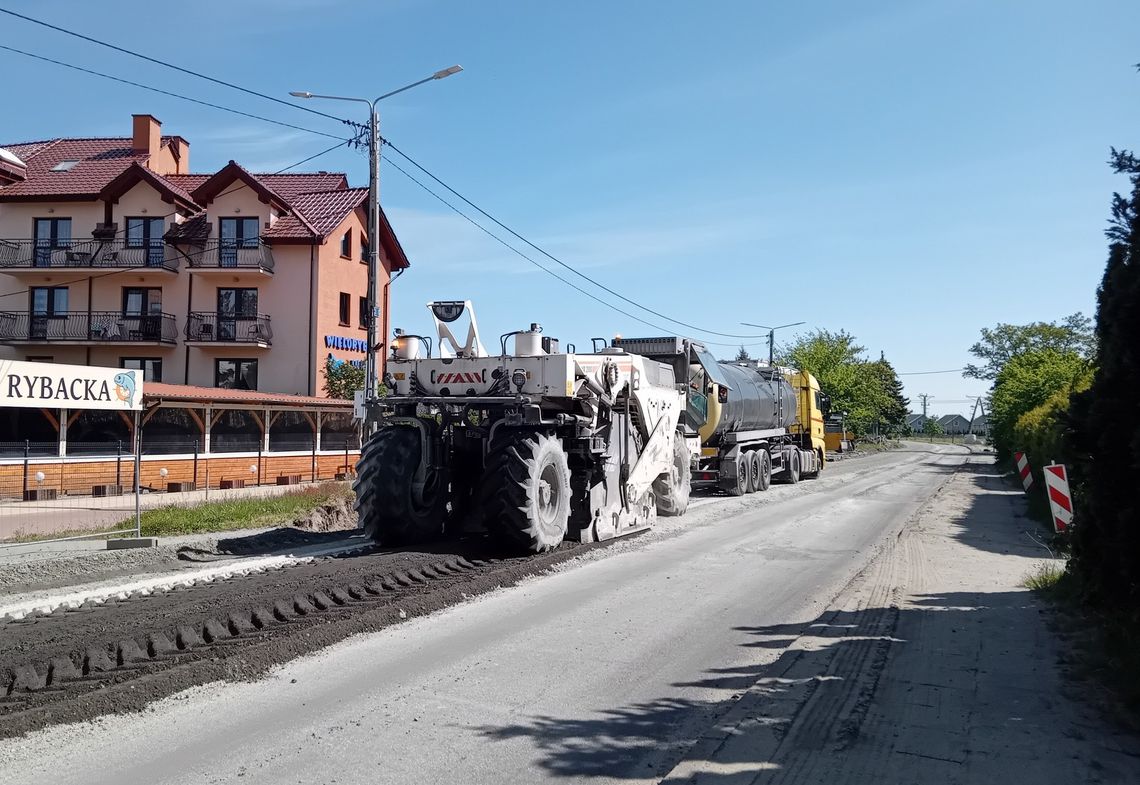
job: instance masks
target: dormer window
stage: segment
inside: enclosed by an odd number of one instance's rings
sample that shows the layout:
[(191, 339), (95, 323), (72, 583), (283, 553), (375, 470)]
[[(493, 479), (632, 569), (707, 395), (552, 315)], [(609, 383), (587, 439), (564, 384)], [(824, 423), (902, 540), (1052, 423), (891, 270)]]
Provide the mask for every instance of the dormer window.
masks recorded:
[(79, 163), (79, 159), (66, 159), (68, 160), (63, 160), (56, 164), (51, 170), (52, 171), (62, 172), (71, 170), (75, 165)]

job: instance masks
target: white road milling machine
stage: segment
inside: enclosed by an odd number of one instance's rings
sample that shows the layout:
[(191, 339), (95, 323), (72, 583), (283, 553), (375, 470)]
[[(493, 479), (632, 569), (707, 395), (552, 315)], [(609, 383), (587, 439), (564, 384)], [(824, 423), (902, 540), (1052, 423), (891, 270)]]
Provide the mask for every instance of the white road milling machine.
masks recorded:
[[(355, 486), (360, 525), (375, 541), (388, 546), (425, 542), (443, 535), (483, 530), (517, 550), (542, 553), (566, 539), (585, 542), (605, 540), (649, 527), (657, 514), (681, 515), (688, 505), (691, 459), (699, 449), (698, 440), (681, 435), (678, 422), (686, 400), (671, 366), (612, 347), (590, 353), (560, 352), (558, 340), (543, 336), (539, 325), (500, 336), (500, 354), (490, 355), (482, 343), (470, 301), (440, 301), (427, 304), (436, 325), (435, 357), (431, 338), (397, 331), (384, 379), (389, 395), (377, 399), (366, 416), (376, 431), (362, 449)], [(451, 330), (465, 314), (469, 323), (462, 343)]]

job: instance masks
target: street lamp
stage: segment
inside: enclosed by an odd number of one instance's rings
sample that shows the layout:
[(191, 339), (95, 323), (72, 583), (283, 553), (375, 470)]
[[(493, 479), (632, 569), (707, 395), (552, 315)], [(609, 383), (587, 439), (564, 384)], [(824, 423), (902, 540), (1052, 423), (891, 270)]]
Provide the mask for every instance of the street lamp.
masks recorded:
[(802, 321), (773, 327), (741, 322), (745, 326), (754, 327), (768, 330), (769, 354), (769, 365), (774, 365), (774, 333), (776, 330), (806, 324)]
[(464, 70), (458, 64), (438, 71), (430, 76), (379, 96), (373, 100), (361, 98), (316, 94), (305, 91), (290, 91), (291, 96), (303, 99), (320, 99), (349, 101), (366, 104), (369, 108), (369, 149), (370, 165), (368, 211), (368, 226), (369, 248), (367, 270), (367, 299), (370, 315), (367, 327), (365, 398), (366, 404), (375, 397), (377, 385), (377, 370), (376, 353), (377, 343), (376, 326), (379, 314), (377, 293), (380, 213), (379, 200), (379, 168), (381, 153), (379, 141), (379, 118), (376, 106), (380, 101), (428, 82), (442, 79)]

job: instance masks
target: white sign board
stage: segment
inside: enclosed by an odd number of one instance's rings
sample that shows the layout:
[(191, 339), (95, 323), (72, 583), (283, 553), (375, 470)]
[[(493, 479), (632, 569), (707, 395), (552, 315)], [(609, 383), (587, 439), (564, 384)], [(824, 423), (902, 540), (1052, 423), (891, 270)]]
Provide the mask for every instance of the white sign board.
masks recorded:
[(364, 390), (356, 390), (354, 393), (354, 418), (357, 420), (364, 420), (366, 415)]
[(142, 409), (143, 373), (139, 370), (0, 360), (0, 407), (91, 409), (127, 411)]
[(1059, 533), (1067, 531), (1072, 525), (1074, 516), (1073, 511), (1072, 497), (1069, 486), (1066, 466), (1057, 464), (1050, 464), (1044, 468), (1044, 474), (1055, 531)]

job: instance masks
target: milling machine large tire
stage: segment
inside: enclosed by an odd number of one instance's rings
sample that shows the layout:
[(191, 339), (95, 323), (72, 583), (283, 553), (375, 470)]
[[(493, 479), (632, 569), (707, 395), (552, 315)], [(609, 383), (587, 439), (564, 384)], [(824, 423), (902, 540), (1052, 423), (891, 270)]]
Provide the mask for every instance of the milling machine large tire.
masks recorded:
[(658, 478), (652, 485), (656, 499), (657, 514), (667, 517), (674, 517), (684, 515), (688, 506), (691, 489), (691, 459), (690, 452), (683, 436), (677, 434), (674, 439), (671, 469), (669, 473)]
[(439, 476), (429, 479), (419, 496), (413, 488), (413, 479), (421, 459), (420, 435), (415, 428), (398, 426), (381, 429), (365, 445), (357, 465), (357, 477), (354, 487), (359, 524), (368, 536), (378, 543), (387, 546), (405, 545), (429, 541), (438, 538), (442, 533), (447, 510), (447, 487)]
[(570, 512), (570, 471), (566, 453), (558, 437), (532, 431), (520, 431), (508, 435), (492, 447), (487, 459), (481, 496), (487, 529), (512, 545), (530, 553), (539, 553), (555, 549), (567, 535)]

